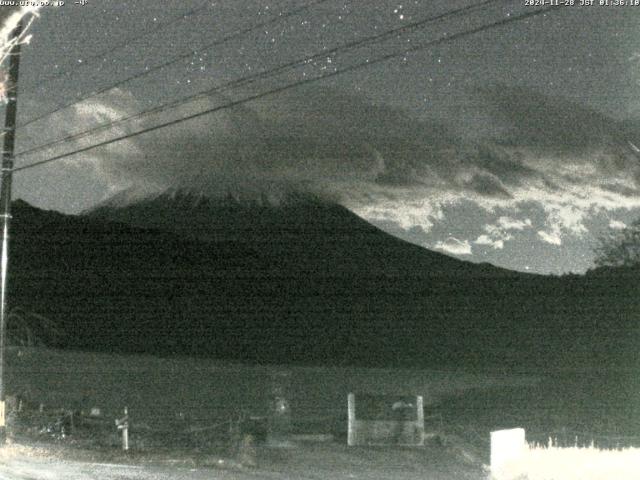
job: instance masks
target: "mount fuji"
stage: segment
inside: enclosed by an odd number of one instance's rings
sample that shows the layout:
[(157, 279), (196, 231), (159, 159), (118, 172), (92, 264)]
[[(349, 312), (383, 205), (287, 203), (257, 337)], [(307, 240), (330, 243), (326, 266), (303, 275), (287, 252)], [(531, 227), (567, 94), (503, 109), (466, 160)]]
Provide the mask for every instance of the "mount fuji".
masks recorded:
[(454, 365), (537, 366), (555, 362), (567, 365), (588, 362), (626, 362), (635, 351), (637, 328), (635, 318), (638, 302), (632, 288), (635, 269), (618, 269), (559, 277), (526, 274), (461, 261), (391, 237), (338, 204), (311, 195), (295, 193), (280, 198), (227, 196), (215, 198), (177, 189), (142, 197), (126, 192), (78, 216), (40, 210), (20, 201), (14, 202), (10, 293), (11, 305), (46, 316), (65, 333), (49, 342), (61, 348), (148, 353), (165, 356), (190, 355), (264, 363), (358, 364), (371, 366), (401, 365)]

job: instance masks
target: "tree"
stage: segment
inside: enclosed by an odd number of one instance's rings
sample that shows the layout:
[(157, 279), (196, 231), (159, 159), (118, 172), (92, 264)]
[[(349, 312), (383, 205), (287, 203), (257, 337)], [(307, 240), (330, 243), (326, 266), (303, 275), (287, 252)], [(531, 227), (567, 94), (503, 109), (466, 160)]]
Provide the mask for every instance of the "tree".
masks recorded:
[(41, 346), (50, 344), (60, 337), (61, 333), (53, 321), (43, 316), (33, 312), (28, 311), (20, 307), (12, 309), (7, 318), (7, 340), (8, 344), (16, 346), (28, 347)]
[(640, 265), (640, 219), (637, 219), (630, 225), (622, 229), (613, 230), (599, 239), (599, 244), (594, 250), (596, 254), (595, 263), (597, 267), (604, 267), (609, 266), (618, 267), (622, 266), (631, 267)]

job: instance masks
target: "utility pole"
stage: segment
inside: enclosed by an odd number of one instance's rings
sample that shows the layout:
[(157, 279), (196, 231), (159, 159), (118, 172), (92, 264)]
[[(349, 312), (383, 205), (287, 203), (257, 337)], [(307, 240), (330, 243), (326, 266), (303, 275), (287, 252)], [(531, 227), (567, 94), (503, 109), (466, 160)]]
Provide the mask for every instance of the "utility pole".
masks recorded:
[(0, 198), (0, 219), (2, 223), (2, 243), (0, 261), (0, 446), (6, 442), (5, 400), (5, 358), (6, 326), (8, 313), (7, 290), (7, 279), (9, 259), (9, 231), (11, 216), (11, 199), (12, 173), (14, 165), (14, 152), (17, 106), (17, 86), (19, 70), (20, 52), (20, 38), (23, 27), (21, 20), (11, 34), (10, 41), (15, 42), (10, 52), (9, 69), (6, 87), (7, 102), (5, 113), (4, 143), (2, 152)]

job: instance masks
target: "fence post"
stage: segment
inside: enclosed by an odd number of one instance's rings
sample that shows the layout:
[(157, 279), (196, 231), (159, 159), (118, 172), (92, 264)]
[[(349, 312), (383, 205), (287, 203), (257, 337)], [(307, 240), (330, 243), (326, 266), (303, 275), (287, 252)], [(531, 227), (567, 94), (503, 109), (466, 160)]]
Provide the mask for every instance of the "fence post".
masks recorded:
[(291, 372), (287, 370), (274, 371), (271, 375), (271, 389), (269, 397), (268, 433), (267, 438), (268, 443), (273, 446), (288, 446), (292, 428), (290, 397)]
[(424, 412), (424, 402), (423, 397), (420, 395), (416, 397), (417, 420), (417, 437), (418, 435), (417, 441), (418, 445), (423, 446), (424, 444), (425, 431)]
[(124, 409), (124, 417), (114, 420), (118, 430), (122, 430), (122, 447), (124, 451), (129, 451), (129, 444), (128, 429), (129, 425), (128, 410), (126, 406)]
[(355, 399), (355, 395), (353, 393), (349, 393), (348, 396), (348, 446), (353, 446), (356, 444), (356, 440), (355, 436), (356, 428), (355, 421), (356, 423)]

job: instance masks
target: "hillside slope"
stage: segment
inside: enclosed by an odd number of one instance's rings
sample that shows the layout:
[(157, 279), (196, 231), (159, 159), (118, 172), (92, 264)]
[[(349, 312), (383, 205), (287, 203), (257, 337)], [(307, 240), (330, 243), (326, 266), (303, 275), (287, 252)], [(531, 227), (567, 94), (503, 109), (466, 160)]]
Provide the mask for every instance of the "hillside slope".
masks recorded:
[(611, 275), (562, 278), (520, 274), (485, 265), (467, 263), (403, 242), (373, 227), (340, 206), (303, 198), (284, 205), (227, 203), (181, 195), (167, 195), (125, 206), (104, 207), (80, 217), (41, 211), (22, 203), (15, 204), (12, 252), (12, 304), (45, 315), (61, 325), (66, 334), (57, 346), (108, 351), (144, 352), (165, 355), (198, 355), (258, 362), (435, 365), (445, 364), (542, 365), (552, 362), (624, 362), (635, 351), (637, 302), (632, 282)]

